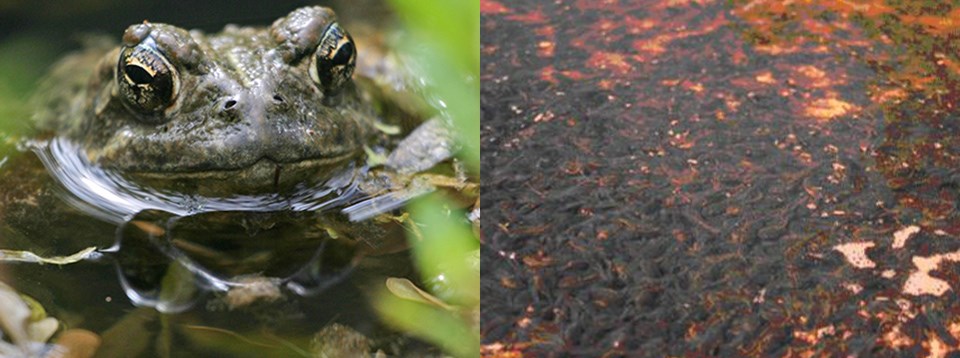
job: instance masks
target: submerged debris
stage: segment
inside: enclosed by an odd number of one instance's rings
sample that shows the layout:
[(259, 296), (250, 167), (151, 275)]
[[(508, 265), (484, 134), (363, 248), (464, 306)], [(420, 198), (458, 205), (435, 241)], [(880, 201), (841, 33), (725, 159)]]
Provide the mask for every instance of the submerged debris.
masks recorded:
[(75, 263), (80, 261), (99, 258), (101, 253), (97, 252), (97, 247), (88, 247), (76, 253), (68, 256), (57, 256), (45, 257), (29, 251), (11, 250), (0, 250), (0, 262), (21, 262), (47, 264), (63, 265)]
[(20, 294), (11, 287), (0, 281), (0, 334), (0, 356), (7, 357), (30, 357), (43, 355), (53, 347), (46, 343), (59, 328), (59, 323), (55, 318), (47, 317), (43, 307), (31, 299)]
[(317, 357), (372, 357), (371, 348), (374, 342), (365, 336), (349, 327), (336, 323), (328, 325), (314, 336), (310, 348), (312, 356)]
[(92, 358), (96, 353), (102, 341), (99, 335), (87, 330), (81, 329), (69, 329), (59, 334), (55, 342), (55, 346), (52, 350), (45, 358)]

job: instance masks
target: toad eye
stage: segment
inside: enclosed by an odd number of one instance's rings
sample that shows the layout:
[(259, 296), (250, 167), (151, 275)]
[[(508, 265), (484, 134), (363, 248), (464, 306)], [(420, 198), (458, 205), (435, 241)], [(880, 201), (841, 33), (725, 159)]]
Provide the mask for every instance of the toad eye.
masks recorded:
[(143, 43), (133, 47), (124, 47), (121, 51), (116, 76), (120, 96), (129, 108), (143, 114), (150, 115), (159, 113), (174, 103), (178, 93), (179, 85), (179, 76), (175, 67), (158, 51), (147, 43)]
[(312, 80), (327, 94), (335, 94), (351, 77), (356, 63), (356, 49), (351, 36), (336, 23), (332, 23), (325, 31), (317, 48), (309, 70)]

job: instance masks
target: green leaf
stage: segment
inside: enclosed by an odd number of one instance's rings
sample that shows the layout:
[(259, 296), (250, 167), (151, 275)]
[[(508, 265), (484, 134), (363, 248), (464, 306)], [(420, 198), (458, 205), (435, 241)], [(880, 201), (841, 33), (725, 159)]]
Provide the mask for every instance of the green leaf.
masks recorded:
[(447, 352), (458, 357), (478, 357), (480, 348), (479, 335), (475, 334), (468, 323), (463, 320), (455, 313), (434, 306), (401, 299), (384, 292), (376, 301), (376, 308), (386, 322), (402, 330), (439, 346)]

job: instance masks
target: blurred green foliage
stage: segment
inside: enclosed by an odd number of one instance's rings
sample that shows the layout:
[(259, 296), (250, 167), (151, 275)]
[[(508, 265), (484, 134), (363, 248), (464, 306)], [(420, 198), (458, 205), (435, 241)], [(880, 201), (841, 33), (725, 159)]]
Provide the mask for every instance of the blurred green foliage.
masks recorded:
[[(477, 253), (479, 242), (464, 212), (454, 207), (440, 195), (434, 195), (417, 201), (409, 207), (412, 216), (410, 241), (419, 271), (424, 282), (440, 282), (427, 288), (433, 295), (450, 305), (405, 299), (386, 293), (381, 295), (377, 303), (378, 310), (386, 321), (401, 330), (437, 345), (448, 353), (460, 357), (479, 356), (480, 343), (479, 324), (480, 295), (479, 290), (480, 265)], [(479, 1), (419, 0), (390, 0), (409, 32), (400, 48), (407, 49), (428, 83), (428, 97), (433, 97), (431, 103), (439, 103), (440, 110), (451, 117), (456, 127), (462, 147), (460, 157), (472, 173), (472, 177), (479, 178), (479, 72), (480, 56)]]
[(471, 263), (472, 255), (479, 247), (479, 243), (475, 238), (471, 227), (467, 221), (465, 213), (460, 210), (448, 208), (440, 195), (425, 198), (412, 204), (410, 210), (413, 214), (413, 221), (426, 227), (420, 238), (413, 238), (413, 252), (421, 274), (426, 278), (443, 281), (448, 284), (439, 283), (445, 288), (442, 292), (431, 292), (440, 297), (446, 302), (461, 306), (470, 306), (479, 304), (479, 282), (477, 269)]
[(419, 200), (409, 207), (416, 225), (420, 225), (424, 228), (421, 236), (411, 235), (410, 239), (418, 268), (424, 281), (440, 282), (429, 287), (431, 293), (449, 304), (430, 304), (421, 300), (406, 300), (393, 295), (383, 294), (377, 304), (378, 310), (387, 322), (404, 331), (436, 344), (451, 354), (462, 358), (479, 355), (480, 341), (477, 322), (480, 302), (479, 283), (480, 268), (479, 259), (476, 255), (479, 245), (471, 226), (465, 218), (465, 213), (460, 210), (449, 208), (441, 195), (434, 195)]
[(404, 331), (438, 345), (448, 353), (458, 357), (468, 357), (479, 356), (479, 335), (466, 324), (463, 319), (441, 308), (385, 295), (380, 300), (377, 307), (390, 324)]
[(479, 73), (480, 57), (479, 0), (458, 1), (440, 0), (391, 0), (399, 16), (410, 32), (401, 48), (406, 49), (413, 49), (410, 54), (423, 71), (431, 86), (432, 93), (446, 104), (446, 109), (457, 127), (463, 149), (461, 156), (478, 177), (480, 152), (479, 141)]
[(14, 134), (23, 134), (29, 127), (30, 111), (27, 104), (27, 100), (38, 80), (48, 68), (55, 55), (55, 51), (44, 39), (31, 36), (21, 36), (4, 39), (0, 46), (0, 132), (7, 135)]

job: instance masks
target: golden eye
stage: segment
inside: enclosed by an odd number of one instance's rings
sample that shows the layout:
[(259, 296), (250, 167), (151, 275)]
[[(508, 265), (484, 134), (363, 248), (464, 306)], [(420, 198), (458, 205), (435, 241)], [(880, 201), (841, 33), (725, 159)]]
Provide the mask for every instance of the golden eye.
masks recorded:
[(116, 78), (120, 95), (128, 107), (142, 114), (158, 114), (173, 104), (178, 94), (179, 86), (179, 76), (175, 67), (158, 51), (151, 45), (152, 41), (139, 44), (135, 46), (122, 48), (119, 59)]
[(327, 94), (335, 94), (344, 84), (350, 80), (356, 63), (356, 50), (352, 37), (335, 22), (326, 29), (316, 50), (310, 69), (310, 74), (315, 83)]

